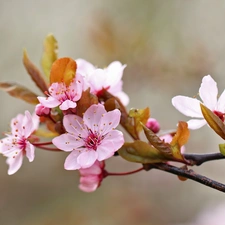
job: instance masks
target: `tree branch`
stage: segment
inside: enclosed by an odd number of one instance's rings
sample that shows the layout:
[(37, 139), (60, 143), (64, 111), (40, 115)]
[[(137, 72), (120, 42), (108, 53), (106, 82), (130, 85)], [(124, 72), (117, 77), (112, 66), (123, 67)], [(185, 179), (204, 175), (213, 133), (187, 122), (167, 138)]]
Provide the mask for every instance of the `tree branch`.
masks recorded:
[(186, 158), (185, 159), (189, 160), (192, 166), (195, 165), (199, 166), (200, 165), (206, 162), (215, 160), (224, 159), (225, 159), (225, 156), (220, 153), (210, 153), (206, 154), (184, 154), (182, 155)]
[(155, 169), (161, 170), (167, 172), (180, 176), (187, 178), (212, 188), (222, 192), (225, 192), (225, 185), (223, 184), (206, 177), (198, 174), (196, 173), (192, 170), (187, 170), (173, 166), (168, 164), (161, 163), (158, 163), (154, 164), (147, 164), (144, 166), (146, 170)]

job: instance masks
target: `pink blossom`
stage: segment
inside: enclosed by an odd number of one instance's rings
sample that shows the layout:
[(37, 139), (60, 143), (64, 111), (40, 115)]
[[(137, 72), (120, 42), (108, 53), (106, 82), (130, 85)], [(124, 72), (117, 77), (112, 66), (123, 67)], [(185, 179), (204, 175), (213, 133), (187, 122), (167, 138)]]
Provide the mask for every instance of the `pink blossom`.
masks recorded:
[(122, 79), (124, 69), (125, 69), (126, 65), (122, 65), (119, 61), (115, 61), (110, 64), (104, 69), (95, 68), (92, 64), (82, 59), (77, 59), (76, 61), (78, 66), (77, 71), (85, 77), (87, 84), (91, 88), (91, 92), (97, 95), (101, 94), (101, 92), (103, 88), (107, 90), (112, 94), (119, 98), (124, 105), (128, 105), (129, 101), (129, 97), (122, 90), (123, 83), (121, 79)]
[(199, 95), (202, 100), (202, 102), (195, 98), (192, 98), (184, 96), (176, 96), (172, 99), (172, 103), (175, 108), (182, 113), (187, 116), (193, 117), (198, 119), (192, 119), (187, 122), (188, 124), (188, 128), (191, 129), (196, 129), (200, 128), (206, 124), (207, 123), (204, 118), (201, 111), (200, 104), (201, 103), (203, 104), (216, 114), (222, 121), (224, 121), (225, 105), (225, 90), (217, 100), (218, 92), (217, 84), (214, 80), (210, 75), (208, 75), (203, 77), (201, 85), (199, 91)]
[(160, 127), (159, 123), (156, 119), (152, 118), (149, 118), (147, 121), (146, 125), (145, 126), (149, 129), (153, 131), (154, 133), (158, 133), (160, 129)]
[(3, 155), (7, 157), (6, 161), (9, 166), (8, 173), (9, 175), (13, 174), (18, 171), (22, 164), (23, 158), (24, 154), (25, 155), (31, 163), (34, 159), (35, 155), (34, 154), (34, 146), (29, 142), (29, 138), (33, 132), (37, 129), (37, 124), (39, 123), (37, 119), (37, 117), (34, 113), (33, 119), (31, 115), (28, 111), (25, 111), (25, 115), (20, 114), (16, 117), (11, 120), (11, 132), (10, 134), (6, 134), (6, 138), (1, 139), (0, 146), (0, 151)]
[(76, 101), (78, 101), (81, 97), (83, 89), (83, 79), (81, 75), (77, 74), (76, 75), (75, 79), (71, 82), (69, 86), (66, 86), (66, 84), (62, 82), (63, 83), (53, 83), (49, 88), (49, 96), (47, 97), (38, 97), (39, 102), (41, 103), (42, 107), (53, 108), (58, 106), (62, 110), (66, 110), (70, 108), (74, 108), (77, 106)]
[(95, 104), (90, 106), (84, 114), (83, 119), (76, 115), (71, 114), (65, 115), (63, 120), (63, 124), (67, 133), (61, 135), (53, 139), (53, 144), (58, 148), (67, 152), (71, 152), (67, 158), (64, 165), (65, 169), (70, 170), (74, 170), (82, 168), (88, 168), (92, 166), (96, 160), (101, 161), (106, 159), (110, 157), (123, 145), (124, 141), (123, 133), (120, 131), (114, 129), (119, 125), (121, 113), (116, 109), (107, 113), (103, 105), (99, 104), (97, 105)]
[(98, 162), (100, 161), (96, 161), (91, 167), (85, 169), (81, 169), (79, 170), (80, 174), (80, 182), (79, 187), (82, 191), (87, 192), (92, 192), (96, 190), (100, 185), (104, 177), (104, 169), (105, 165), (104, 161)]

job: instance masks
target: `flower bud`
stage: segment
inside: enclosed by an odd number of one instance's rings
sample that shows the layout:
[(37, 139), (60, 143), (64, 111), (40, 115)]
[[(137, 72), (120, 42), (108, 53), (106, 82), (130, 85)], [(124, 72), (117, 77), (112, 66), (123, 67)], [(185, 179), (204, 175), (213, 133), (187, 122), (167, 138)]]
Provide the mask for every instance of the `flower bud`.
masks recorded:
[(152, 118), (149, 118), (147, 121), (146, 125), (145, 126), (149, 129), (153, 131), (154, 133), (158, 133), (160, 129), (160, 127), (159, 123), (156, 119)]

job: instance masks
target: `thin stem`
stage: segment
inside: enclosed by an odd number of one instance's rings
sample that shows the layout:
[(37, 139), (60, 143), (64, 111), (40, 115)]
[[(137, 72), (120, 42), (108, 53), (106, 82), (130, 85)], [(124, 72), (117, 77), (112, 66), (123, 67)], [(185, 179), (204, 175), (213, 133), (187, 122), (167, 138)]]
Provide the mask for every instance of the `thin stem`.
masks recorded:
[(225, 156), (220, 153), (210, 153), (206, 154), (183, 154), (185, 158), (185, 159), (189, 160), (189, 161), (193, 167), (194, 164), (195, 165), (199, 166), (200, 165), (206, 162), (216, 160), (225, 159)]
[(36, 146), (48, 145), (52, 145), (52, 142), (41, 142), (43, 143), (40, 142), (36, 143), (31, 143)]
[(198, 174), (196, 173), (192, 170), (187, 170), (170, 165), (162, 163), (157, 163), (159, 164), (149, 164), (148, 170), (149, 169), (156, 169), (171, 173), (176, 175), (184, 177), (195, 181), (204, 185), (212, 188), (222, 192), (225, 192), (225, 185), (223, 184), (206, 177)]
[(48, 147), (39, 145), (38, 146), (34, 145), (35, 146), (39, 148), (44, 150), (55, 151), (63, 151), (57, 148)]
[(105, 176), (117, 176), (130, 175), (141, 171), (145, 168), (142, 167), (136, 170), (122, 173), (118, 173), (110, 172), (105, 171)]

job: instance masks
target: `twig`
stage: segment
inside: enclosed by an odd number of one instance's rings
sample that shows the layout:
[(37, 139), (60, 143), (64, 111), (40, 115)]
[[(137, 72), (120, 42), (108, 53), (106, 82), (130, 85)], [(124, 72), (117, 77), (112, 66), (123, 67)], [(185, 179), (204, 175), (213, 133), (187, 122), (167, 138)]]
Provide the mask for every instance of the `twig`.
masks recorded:
[(206, 154), (183, 154), (185, 158), (186, 159), (190, 161), (191, 165), (196, 165), (198, 166), (206, 162), (215, 160), (224, 159), (225, 159), (225, 156), (220, 153), (210, 153)]
[(206, 177), (198, 174), (196, 173), (192, 170), (187, 170), (180, 168), (167, 164), (162, 163), (158, 163), (156, 164), (148, 164), (148, 169), (156, 169), (164, 171), (180, 176), (193, 180), (204, 185), (212, 188), (222, 192), (225, 192), (225, 185), (223, 184)]

